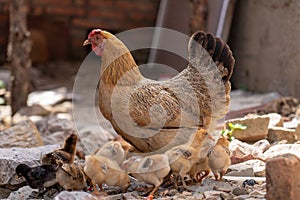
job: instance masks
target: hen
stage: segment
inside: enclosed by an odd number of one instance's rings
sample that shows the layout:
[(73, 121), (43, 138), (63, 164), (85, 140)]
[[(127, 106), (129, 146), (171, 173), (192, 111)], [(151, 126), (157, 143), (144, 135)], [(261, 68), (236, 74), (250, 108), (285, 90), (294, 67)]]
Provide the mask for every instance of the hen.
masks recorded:
[(88, 39), (84, 41), (83, 45), (91, 44), (92, 48), (96, 55), (101, 57), (101, 67), (99, 89), (99, 106), (102, 113), (105, 118), (110, 121), (115, 130), (119, 134), (141, 152), (151, 152), (159, 150), (163, 152), (177, 145), (185, 143), (188, 139), (199, 127), (209, 129), (215, 120), (224, 117), (227, 111), (230, 100), (230, 95), (231, 85), (229, 80), (233, 72), (234, 60), (230, 48), (220, 38), (215, 38), (212, 34), (199, 31), (191, 36), (188, 46), (189, 58), (188, 57), (189, 64), (184, 70), (174, 77), (165, 81), (156, 81), (145, 78), (141, 73), (128, 48), (117, 37), (106, 31), (99, 29), (94, 29), (88, 34)]

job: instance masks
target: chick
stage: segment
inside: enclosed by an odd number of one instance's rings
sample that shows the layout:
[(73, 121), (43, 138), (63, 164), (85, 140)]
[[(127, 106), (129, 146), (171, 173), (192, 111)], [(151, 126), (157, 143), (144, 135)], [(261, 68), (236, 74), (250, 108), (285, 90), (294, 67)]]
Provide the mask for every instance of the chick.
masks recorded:
[(139, 181), (154, 185), (153, 189), (148, 196), (150, 200), (151, 198), (157, 190), (162, 183), (164, 178), (169, 174), (170, 170), (170, 168), (167, 155), (163, 154), (155, 154), (157, 155), (153, 155), (142, 158), (140, 157), (132, 157), (127, 160), (123, 163), (124, 168), (133, 176), (139, 180)]
[(66, 190), (70, 191), (71, 190), (82, 190), (82, 189), (86, 188), (87, 184), (86, 183), (87, 179), (85, 174), (83, 170), (83, 164), (75, 163), (70, 164), (64, 163), (60, 163), (58, 168), (56, 172), (56, 177), (57, 181), (61, 187), (62, 187)]
[(46, 188), (50, 187), (56, 184), (56, 175), (55, 171), (56, 171), (55, 167), (52, 165), (44, 165), (33, 167), (31, 167), (25, 164), (21, 164), (17, 166), (16, 170), (16, 174), (20, 177), (24, 177), (27, 183), (31, 188), (35, 189), (39, 189), (39, 192), (41, 192)]
[(94, 153), (95, 155), (100, 156), (106, 157), (111, 159), (115, 161), (120, 166), (126, 158), (127, 154), (123, 148), (120, 142), (118, 141), (110, 141), (104, 145)]
[(166, 152), (170, 165), (172, 173), (175, 177), (175, 186), (177, 189), (178, 185), (178, 176), (180, 177), (183, 184), (184, 188), (187, 188), (184, 180), (184, 176), (186, 176), (190, 171), (193, 165), (195, 165), (198, 161), (199, 163), (199, 155), (202, 144), (204, 139), (208, 136), (208, 132), (207, 131), (203, 129), (199, 129), (192, 135), (190, 139), (191, 141), (185, 144), (177, 146), (173, 148)]
[(92, 155), (88, 155), (85, 159), (85, 164), (84, 171), (87, 176), (91, 179), (92, 184), (94, 188), (94, 194), (99, 194), (97, 191), (96, 185), (97, 183), (101, 191), (104, 191), (101, 184), (105, 183), (108, 185), (114, 186), (118, 186), (125, 192), (130, 185), (130, 179), (126, 172), (122, 170), (116, 162), (106, 157), (102, 156)]
[(55, 164), (55, 165), (60, 162), (65, 163), (73, 163), (74, 161), (76, 150), (76, 145), (78, 137), (77, 135), (73, 133), (74, 134), (70, 134), (66, 139), (62, 148), (57, 149), (50, 153), (43, 155), (42, 160), (42, 164)]
[[(224, 137), (220, 137), (215, 145), (208, 153), (208, 164), (215, 177), (216, 180), (221, 180), (223, 176), (226, 172), (228, 168), (231, 164), (229, 146), (229, 141)], [(219, 176), (220, 174), (220, 178)]]
[[(190, 177), (197, 182), (202, 183), (202, 180), (209, 175), (210, 171), (210, 169), (208, 165), (208, 158), (206, 157), (202, 158), (200, 158), (198, 162), (192, 166), (192, 167), (189, 173)], [(204, 174), (201, 173), (204, 172)]]
[(73, 163), (74, 161), (75, 156), (76, 152), (76, 145), (78, 137), (76, 134), (72, 133), (66, 139), (63, 147), (55, 150), (53, 152), (43, 155), (42, 160), (42, 164), (57, 164), (61, 162), (64, 163)]

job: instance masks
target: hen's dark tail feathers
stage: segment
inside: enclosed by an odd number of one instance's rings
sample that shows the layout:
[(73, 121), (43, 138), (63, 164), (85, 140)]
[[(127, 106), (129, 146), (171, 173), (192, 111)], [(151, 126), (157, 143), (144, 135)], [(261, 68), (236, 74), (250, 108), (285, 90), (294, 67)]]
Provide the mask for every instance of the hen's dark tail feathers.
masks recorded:
[(225, 42), (209, 33), (205, 33), (205, 32), (200, 31), (195, 33), (191, 36), (191, 40), (189, 44), (189, 56), (192, 58), (196, 56), (197, 56), (196, 45), (200, 44), (206, 50), (218, 67), (221, 73), (223, 81), (228, 81), (231, 77), (232, 75), (235, 62), (235, 60), (229, 47)]

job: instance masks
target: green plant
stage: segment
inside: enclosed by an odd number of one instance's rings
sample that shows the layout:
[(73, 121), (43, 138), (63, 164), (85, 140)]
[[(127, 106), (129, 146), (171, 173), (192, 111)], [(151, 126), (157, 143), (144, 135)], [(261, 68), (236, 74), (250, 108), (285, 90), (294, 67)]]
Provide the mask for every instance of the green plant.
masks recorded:
[(227, 136), (230, 141), (234, 140), (234, 136), (232, 134), (234, 130), (245, 130), (247, 127), (245, 125), (239, 124), (228, 123), (229, 129), (226, 129), (222, 130), (221, 135), (223, 136)]
[(4, 81), (0, 80), (0, 89), (5, 88), (5, 84)]

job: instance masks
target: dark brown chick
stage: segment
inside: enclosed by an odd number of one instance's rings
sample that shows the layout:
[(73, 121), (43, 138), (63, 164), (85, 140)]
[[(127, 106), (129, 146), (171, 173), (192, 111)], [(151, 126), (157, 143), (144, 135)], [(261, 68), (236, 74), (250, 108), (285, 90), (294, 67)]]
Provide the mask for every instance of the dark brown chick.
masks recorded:
[(215, 145), (208, 153), (208, 164), (215, 177), (216, 180), (222, 180), (223, 175), (225, 174), (228, 168), (231, 164), (229, 146), (229, 141), (224, 137), (220, 137)]
[(78, 137), (77, 135), (73, 133), (74, 134), (70, 134), (66, 139), (62, 148), (57, 149), (50, 153), (43, 155), (42, 160), (42, 164), (53, 164), (57, 165), (59, 163), (68, 163), (70, 164), (74, 162), (74, 160), (76, 152), (76, 145)]
[(56, 170), (54, 166), (52, 165), (44, 165), (33, 167), (31, 167), (25, 164), (21, 164), (17, 166), (16, 170), (16, 174), (20, 177), (24, 177), (27, 183), (31, 188), (35, 189), (39, 189), (40, 192), (44, 189), (52, 186), (56, 184)]
[(86, 180), (87, 182), (87, 178), (83, 170), (83, 164), (77, 163), (68, 164), (66, 163), (61, 163), (58, 168), (56, 172), (56, 177), (58, 184), (66, 190), (70, 191), (75, 190), (82, 190), (86, 188), (87, 187)]

